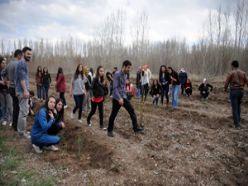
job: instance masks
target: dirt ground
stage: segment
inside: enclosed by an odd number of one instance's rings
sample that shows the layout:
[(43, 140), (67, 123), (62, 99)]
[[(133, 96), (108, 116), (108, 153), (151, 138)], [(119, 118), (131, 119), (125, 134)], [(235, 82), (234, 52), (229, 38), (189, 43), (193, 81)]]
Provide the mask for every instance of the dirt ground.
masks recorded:
[[(224, 185), (248, 185), (248, 97), (247, 91), (243, 100), (242, 107), (241, 131), (233, 128), (230, 106), (227, 95), (223, 91), (223, 82), (212, 82), (215, 88), (209, 99), (205, 102), (201, 101), (196, 90), (197, 81), (194, 87), (193, 97), (189, 98), (181, 95), (178, 109), (167, 108), (161, 105), (154, 107), (151, 103), (151, 97), (145, 104), (141, 104), (138, 99), (135, 98), (131, 101), (135, 108), (139, 122), (144, 126), (145, 131), (144, 135), (135, 135), (131, 128), (131, 121), (126, 111), (122, 107), (115, 122), (114, 138), (108, 138), (105, 130), (100, 130), (98, 120), (98, 113), (92, 117), (93, 126), (91, 128), (86, 126), (86, 121), (87, 111), (83, 115), (83, 123), (81, 124), (75, 119), (70, 119), (69, 115), (74, 104), (73, 99), (66, 96), (70, 107), (66, 109), (65, 116), (65, 121), (66, 127), (60, 134), (62, 140), (59, 145), (60, 151), (56, 152), (45, 152), (41, 154), (35, 154), (29, 141), (25, 140), (13, 140), (8, 143), (27, 155), (30, 163), (26, 166), (41, 174), (51, 174), (59, 178), (57, 185), (66, 185), (70, 186), (75, 185), (135, 185), (139, 186), (164, 185), (207, 185), (211, 186)], [(108, 118), (111, 110), (111, 103), (108, 98), (105, 103), (104, 123), (107, 127)], [(6, 135), (16, 137), (16, 133), (7, 127), (4, 131), (0, 130), (0, 135)], [(33, 118), (29, 118), (28, 128), (32, 128)], [(55, 88), (52, 86), (51, 91)]]

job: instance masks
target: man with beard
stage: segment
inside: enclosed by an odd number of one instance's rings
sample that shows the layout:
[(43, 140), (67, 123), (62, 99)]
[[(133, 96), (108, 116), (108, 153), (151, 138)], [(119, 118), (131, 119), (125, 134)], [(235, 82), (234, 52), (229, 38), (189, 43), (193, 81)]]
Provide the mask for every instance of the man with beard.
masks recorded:
[(143, 128), (140, 128), (137, 123), (137, 118), (133, 107), (130, 102), (127, 98), (126, 87), (127, 74), (129, 74), (132, 64), (130, 61), (126, 60), (127, 61), (124, 61), (122, 65), (122, 69), (119, 71), (115, 72), (113, 82), (113, 88), (112, 111), (109, 119), (108, 130), (107, 135), (110, 137), (114, 137), (113, 133), (114, 121), (118, 113), (120, 108), (123, 106), (128, 112), (131, 118), (134, 132), (137, 133), (143, 133)]
[(27, 116), (29, 111), (29, 107), (28, 103), (29, 99), (29, 78), (28, 67), (27, 62), (29, 62), (32, 56), (32, 49), (28, 47), (24, 47), (22, 51), (24, 56), (24, 59), (20, 60), (17, 64), (16, 69), (16, 78), (15, 76), (16, 82), (16, 92), (19, 102), (19, 109), (20, 107), (17, 125), (17, 130), (20, 136), (23, 136), (29, 139), (30, 139), (30, 135), (26, 130)]

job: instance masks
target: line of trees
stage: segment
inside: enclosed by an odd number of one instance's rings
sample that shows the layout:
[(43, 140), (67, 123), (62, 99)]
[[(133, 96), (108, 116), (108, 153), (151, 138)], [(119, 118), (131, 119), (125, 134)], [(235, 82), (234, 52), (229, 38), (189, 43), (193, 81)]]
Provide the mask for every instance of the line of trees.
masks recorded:
[[(12, 50), (27, 45), (33, 48), (33, 66), (35, 67), (39, 63), (49, 67), (51, 72), (56, 72), (58, 66), (64, 67), (66, 72), (73, 72), (76, 63), (84, 63), (90, 67), (96, 67), (100, 64), (104, 65), (108, 70), (115, 66), (120, 66), (121, 62), (127, 58), (134, 62), (134, 69), (143, 64), (148, 64), (153, 72), (157, 72), (160, 65), (164, 64), (173, 67), (178, 70), (183, 67), (192, 74), (200, 74), (205, 76), (216, 75), (222, 75), (229, 70), (229, 65), (231, 60), (235, 59), (239, 60), (243, 69), (248, 70), (248, 1), (244, 0), (237, 0), (236, 5), (230, 9), (222, 6), (216, 11), (210, 10), (207, 23), (204, 28), (204, 33), (201, 39), (197, 43), (189, 45), (186, 40), (180, 41), (173, 39), (157, 42), (153, 42), (149, 41), (149, 23), (147, 14), (143, 12), (138, 15), (134, 25), (129, 29), (127, 29), (125, 12), (120, 10), (106, 18), (103, 24), (96, 29), (94, 40), (85, 42), (73, 37), (63, 40), (52, 42), (48, 40), (42, 39), (40, 41), (24, 40), (7, 41), (2, 39), (0, 49), (1, 55), (11, 55)], [(128, 39), (132, 42), (127, 41)]]

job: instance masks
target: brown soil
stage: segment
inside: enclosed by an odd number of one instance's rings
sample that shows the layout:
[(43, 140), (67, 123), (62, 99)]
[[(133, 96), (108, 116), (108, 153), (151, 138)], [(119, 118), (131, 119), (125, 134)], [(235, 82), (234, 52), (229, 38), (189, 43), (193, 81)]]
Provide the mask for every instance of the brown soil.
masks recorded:
[[(86, 124), (86, 113), (84, 113), (83, 124), (78, 123), (77, 119), (70, 119), (69, 116), (74, 104), (72, 98), (66, 97), (70, 107), (66, 110), (65, 117), (66, 128), (60, 134), (62, 141), (59, 145), (60, 152), (45, 152), (42, 154), (34, 154), (30, 143), (26, 140), (15, 140), (8, 142), (12, 145), (15, 145), (21, 152), (28, 154), (32, 154), (31, 158), (38, 162), (36, 165), (30, 164), (36, 170), (40, 170), (48, 163), (55, 167), (60, 168), (57, 174), (60, 180), (58, 185), (145, 185), (236, 185), (248, 185), (248, 120), (247, 93), (244, 98), (242, 108), (242, 113), (241, 130), (237, 130), (233, 129), (231, 113), (227, 95), (222, 92), (221, 84), (217, 82), (217, 86), (206, 103), (200, 100), (197, 92), (190, 98), (180, 96), (180, 104), (178, 109), (167, 108), (163, 106), (154, 107), (151, 103), (150, 99), (143, 105), (136, 99), (131, 100), (134, 106), (137, 114), (138, 120), (145, 128), (145, 135), (135, 135), (132, 130), (131, 121), (126, 111), (121, 109), (118, 116), (115, 121), (114, 138), (107, 137), (106, 132), (99, 129), (98, 118), (98, 112), (92, 119), (93, 127), (89, 128)], [(111, 109), (111, 103), (108, 99), (105, 104), (105, 124), (106, 126)], [(11, 135), (15, 139), (17, 138), (15, 133), (6, 127), (6, 130), (0, 131), (0, 135)], [(29, 129), (32, 126), (33, 118), (29, 118)]]

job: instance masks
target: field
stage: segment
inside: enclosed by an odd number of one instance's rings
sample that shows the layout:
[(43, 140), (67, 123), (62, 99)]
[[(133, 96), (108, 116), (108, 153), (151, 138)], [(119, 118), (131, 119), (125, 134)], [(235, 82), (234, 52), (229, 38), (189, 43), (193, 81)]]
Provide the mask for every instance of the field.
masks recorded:
[[(131, 121), (126, 111), (121, 109), (115, 123), (114, 138), (107, 137), (106, 132), (99, 129), (98, 118), (98, 112), (92, 119), (93, 126), (89, 128), (86, 124), (87, 111), (83, 115), (83, 124), (69, 117), (74, 103), (72, 98), (67, 97), (69, 105), (65, 113), (65, 120), (66, 128), (60, 134), (62, 141), (59, 145), (60, 151), (56, 152), (45, 152), (41, 154), (35, 154), (29, 141), (21, 138), (8, 126), (0, 126), (0, 185), (90, 185), (148, 185), (207, 185), (211, 186), (224, 185), (248, 185), (248, 102), (247, 91), (242, 104), (242, 111), (241, 130), (233, 129), (230, 104), (228, 100), (228, 95), (223, 92), (223, 82), (213, 81), (214, 90), (206, 102), (201, 101), (196, 90), (199, 82), (194, 82), (194, 92), (191, 98), (180, 96), (180, 101), (178, 109), (174, 109), (160, 105), (155, 108), (151, 103), (151, 97), (145, 104), (141, 104), (139, 100), (135, 98), (131, 101), (136, 110), (138, 120), (145, 127), (145, 134), (135, 135), (131, 128)], [(105, 104), (104, 123), (107, 124), (111, 109), (111, 102), (108, 98)], [(32, 128), (33, 118), (28, 117), (28, 128)], [(53, 85), (50, 92), (54, 91)]]

